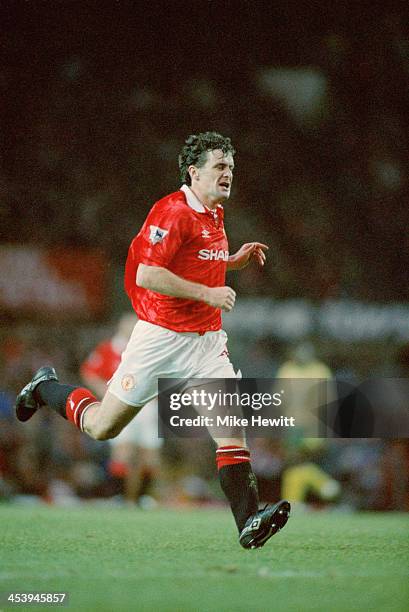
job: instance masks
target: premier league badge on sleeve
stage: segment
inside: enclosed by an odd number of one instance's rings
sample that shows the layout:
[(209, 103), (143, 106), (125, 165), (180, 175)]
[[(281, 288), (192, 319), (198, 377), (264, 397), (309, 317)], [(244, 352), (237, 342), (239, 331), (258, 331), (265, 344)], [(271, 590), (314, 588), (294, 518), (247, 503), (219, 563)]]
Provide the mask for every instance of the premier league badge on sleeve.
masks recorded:
[(168, 230), (165, 230), (159, 227), (152, 225), (150, 225), (150, 234), (149, 238), (150, 242), (154, 245), (163, 241), (163, 240), (168, 233)]

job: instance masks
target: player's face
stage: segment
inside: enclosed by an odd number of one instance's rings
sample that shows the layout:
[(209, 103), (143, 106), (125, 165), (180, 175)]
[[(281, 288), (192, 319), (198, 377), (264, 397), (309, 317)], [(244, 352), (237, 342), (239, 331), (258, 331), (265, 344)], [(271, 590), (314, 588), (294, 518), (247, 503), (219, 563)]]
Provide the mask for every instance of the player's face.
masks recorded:
[(192, 171), (191, 175), (192, 179), (192, 188), (203, 203), (211, 207), (229, 198), (233, 179), (234, 162), (231, 153), (226, 154), (221, 150), (207, 151), (207, 158), (205, 163), (202, 167), (191, 166)]

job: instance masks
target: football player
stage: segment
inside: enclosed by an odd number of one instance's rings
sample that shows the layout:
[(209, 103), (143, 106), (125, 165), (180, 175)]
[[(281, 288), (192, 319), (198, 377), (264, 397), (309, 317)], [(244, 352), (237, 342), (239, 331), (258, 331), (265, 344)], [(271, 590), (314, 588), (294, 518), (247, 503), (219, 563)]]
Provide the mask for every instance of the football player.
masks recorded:
[[(245, 243), (235, 254), (230, 255), (223, 220), (225, 203), (229, 200), (233, 179), (235, 151), (229, 138), (214, 132), (188, 136), (179, 158), (182, 187), (154, 204), (141, 229), (130, 245), (125, 272), (125, 288), (139, 318), (120, 363), (101, 402), (86, 388), (60, 384), (53, 368), (47, 366), (40, 369), (18, 395), (16, 401), (17, 418), (25, 422), (43, 405), (48, 405), (94, 439), (105, 440), (117, 436), (145, 404), (157, 396), (157, 378), (235, 378), (236, 374), (226, 350), (227, 334), (222, 330), (221, 311), (230, 312), (235, 304), (236, 292), (225, 284), (226, 271), (243, 269), (252, 259), (263, 267), (268, 246), (258, 242)], [(259, 511), (257, 487), (244, 434), (238, 434), (234, 437), (216, 438), (216, 459), (221, 486), (229, 502), (238, 528), (240, 544), (245, 548), (259, 548), (286, 524), (290, 509), (289, 502), (282, 500)]]

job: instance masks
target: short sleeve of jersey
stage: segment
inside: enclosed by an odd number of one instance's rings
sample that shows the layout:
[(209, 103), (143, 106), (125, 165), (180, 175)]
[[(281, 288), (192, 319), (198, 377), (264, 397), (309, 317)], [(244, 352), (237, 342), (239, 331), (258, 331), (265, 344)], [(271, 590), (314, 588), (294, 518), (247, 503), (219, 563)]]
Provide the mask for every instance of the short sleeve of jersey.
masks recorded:
[(153, 208), (147, 218), (144, 226), (141, 231), (139, 247), (139, 261), (144, 264), (165, 267), (170, 263), (176, 253), (180, 248), (182, 244), (190, 239), (191, 222), (189, 218), (188, 209), (184, 206), (175, 206), (174, 209), (168, 207), (164, 208)]

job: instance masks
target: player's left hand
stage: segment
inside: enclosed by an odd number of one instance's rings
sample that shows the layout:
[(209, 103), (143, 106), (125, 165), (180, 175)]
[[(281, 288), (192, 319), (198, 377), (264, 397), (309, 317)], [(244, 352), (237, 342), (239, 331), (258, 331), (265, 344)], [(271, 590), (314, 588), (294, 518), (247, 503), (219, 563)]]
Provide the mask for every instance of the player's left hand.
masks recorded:
[(243, 244), (239, 250), (233, 255), (229, 257), (228, 265), (228, 269), (235, 270), (241, 269), (247, 266), (252, 258), (261, 266), (264, 266), (266, 259), (266, 255), (265, 251), (270, 247), (262, 243), (254, 242)]

